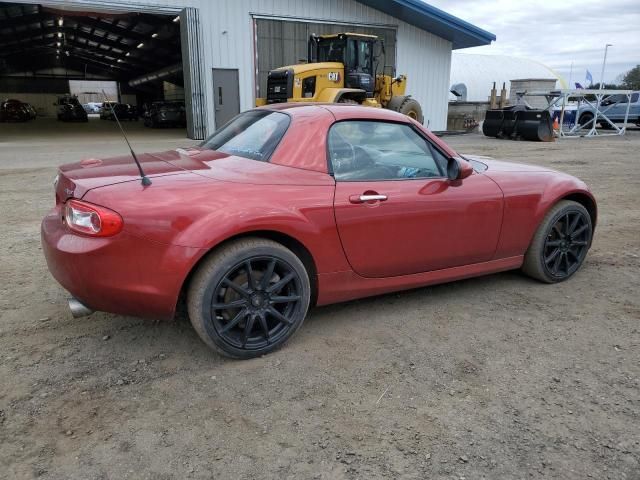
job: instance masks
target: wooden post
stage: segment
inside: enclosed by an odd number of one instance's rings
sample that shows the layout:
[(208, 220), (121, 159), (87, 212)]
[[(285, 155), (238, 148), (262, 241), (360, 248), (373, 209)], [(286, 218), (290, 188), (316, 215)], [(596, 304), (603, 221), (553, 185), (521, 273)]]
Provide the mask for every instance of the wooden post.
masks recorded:
[(501, 109), (506, 107), (507, 103), (506, 90), (506, 85), (503, 81), (503, 84), (500, 96), (500, 107)]
[(496, 93), (497, 93), (496, 88), (496, 84), (497, 83), (493, 82), (493, 86), (491, 90), (490, 99), (490, 109), (495, 109), (497, 108), (497, 104)]

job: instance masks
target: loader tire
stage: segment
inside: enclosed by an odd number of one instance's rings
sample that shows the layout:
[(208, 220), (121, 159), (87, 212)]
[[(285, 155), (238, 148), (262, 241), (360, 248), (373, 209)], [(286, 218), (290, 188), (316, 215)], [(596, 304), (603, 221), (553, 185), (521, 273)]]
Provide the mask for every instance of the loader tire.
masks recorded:
[(387, 105), (387, 109), (393, 110), (408, 116), (421, 123), (424, 121), (422, 109), (418, 101), (410, 96), (396, 96), (391, 99)]

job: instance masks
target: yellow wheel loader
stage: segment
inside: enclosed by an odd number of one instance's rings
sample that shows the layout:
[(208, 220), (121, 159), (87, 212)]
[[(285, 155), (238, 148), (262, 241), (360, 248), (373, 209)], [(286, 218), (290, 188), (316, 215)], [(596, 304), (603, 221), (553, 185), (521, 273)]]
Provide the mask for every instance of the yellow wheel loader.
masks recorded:
[[(339, 33), (319, 36), (312, 35), (309, 40), (308, 54), (310, 63), (304, 63), (277, 68), (269, 72), (267, 83), (267, 97), (256, 99), (256, 106), (276, 103), (295, 102), (350, 103), (393, 110), (404, 114), (422, 123), (423, 119), (422, 109), (418, 101), (405, 93), (407, 79), (405, 75), (393, 76), (385, 73), (384, 60), (380, 67), (379, 60), (384, 54), (384, 44), (377, 36), (352, 33)], [(377, 46), (380, 53), (375, 55), (374, 50)]]

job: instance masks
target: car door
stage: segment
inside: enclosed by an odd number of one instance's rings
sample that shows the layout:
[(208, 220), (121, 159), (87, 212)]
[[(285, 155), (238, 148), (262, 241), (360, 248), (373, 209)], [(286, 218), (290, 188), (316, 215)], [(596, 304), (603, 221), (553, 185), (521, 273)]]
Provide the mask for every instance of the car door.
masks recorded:
[(625, 95), (619, 94), (621, 95), (613, 95), (606, 99), (600, 107), (600, 110), (605, 116), (614, 121), (619, 121), (624, 120), (626, 112), (628, 105), (628, 97)]
[(338, 231), (346, 257), (355, 272), (366, 277), (388, 277), (429, 271), (487, 261), (493, 258), (497, 245), (502, 220), (503, 198), (502, 192), (492, 180), (481, 174), (474, 174), (463, 180), (449, 181), (445, 175), (447, 158), (420, 132), (409, 124), (361, 120), (349, 120), (335, 123), (329, 132), (328, 147), (332, 171), (336, 182), (334, 209)]

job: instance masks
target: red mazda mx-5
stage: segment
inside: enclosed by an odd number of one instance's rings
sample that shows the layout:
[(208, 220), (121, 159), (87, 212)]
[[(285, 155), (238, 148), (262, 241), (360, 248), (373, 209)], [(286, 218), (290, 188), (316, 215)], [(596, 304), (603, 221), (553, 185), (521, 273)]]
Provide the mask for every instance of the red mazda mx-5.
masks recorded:
[[(541, 167), (460, 156), (421, 125), (406, 116), (386, 110), (347, 105), (283, 104), (243, 112), (197, 147), (139, 156), (140, 171), (132, 158), (90, 159), (61, 167), (56, 182), (56, 206), (42, 221), (43, 250), (51, 273), (73, 296), (69, 303), (77, 315), (95, 310), (155, 318), (171, 318), (181, 297), (185, 299), (192, 324), (201, 338), (212, 348), (231, 357), (248, 358), (264, 354), (281, 346), (302, 324), (309, 307), (517, 268), (548, 284), (565, 280), (579, 269), (591, 244), (596, 218), (596, 203), (587, 186), (577, 178)], [(141, 182), (140, 172), (152, 182)]]

